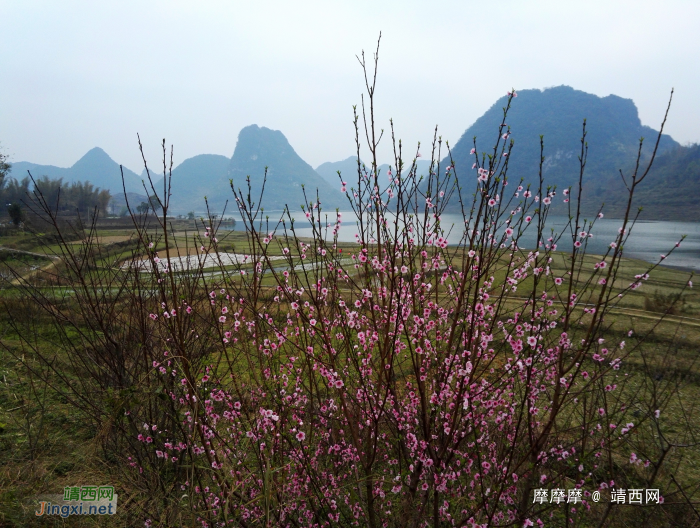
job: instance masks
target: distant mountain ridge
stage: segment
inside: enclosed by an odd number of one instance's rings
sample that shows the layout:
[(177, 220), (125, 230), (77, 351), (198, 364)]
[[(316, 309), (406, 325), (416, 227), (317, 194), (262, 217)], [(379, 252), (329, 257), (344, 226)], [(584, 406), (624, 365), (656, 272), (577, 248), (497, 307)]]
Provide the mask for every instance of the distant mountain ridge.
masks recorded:
[[(202, 155), (189, 158), (173, 170), (171, 206), (174, 213), (182, 213), (190, 210), (203, 211), (205, 195), (212, 213), (221, 213), (228, 202), (226, 213), (238, 213), (231, 186), (247, 195), (247, 177), (250, 176), (251, 188), (251, 200), (258, 204), (267, 166), (267, 179), (261, 206), (267, 211), (281, 211), (287, 206), (293, 211), (299, 211), (304, 199), (304, 189), (308, 200), (315, 202), (317, 188), (322, 206), (328, 211), (347, 204), (346, 199), (339, 191), (337, 186), (332, 186), (295, 152), (282, 132), (251, 124), (240, 131), (232, 158), (218, 155)], [(159, 193), (162, 188), (162, 178), (154, 186)]]
[[(357, 156), (351, 156), (343, 160), (335, 162), (327, 162), (320, 165), (316, 168), (316, 172), (324, 178), (329, 183), (333, 186), (338, 187), (341, 181), (338, 175), (339, 170), (342, 176), (342, 181), (346, 181), (350, 187), (357, 181), (357, 173), (358, 167), (357, 160)], [(416, 172), (418, 177), (423, 176), (428, 174), (431, 161), (429, 160), (420, 159), (416, 161)], [(389, 167), (396, 168), (388, 164), (380, 164), (378, 170), (380, 176), (385, 176)], [(404, 167), (404, 174), (408, 174), (411, 167), (411, 163), (407, 163)], [(367, 167), (361, 160), (360, 165), (364, 166), (365, 170), (370, 171), (370, 167)]]
[(343, 180), (347, 182), (356, 180), (358, 167), (357, 156), (351, 156), (343, 160), (335, 162), (327, 162), (318, 166), (315, 170), (325, 181), (335, 188), (339, 188), (341, 180), (338, 175), (338, 170), (341, 173)]
[(268, 182), (265, 188), (264, 206), (268, 199), (270, 204), (266, 209), (282, 209), (286, 206), (297, 210), (304, 201), (304, 190), (307, 199), (316, 202), (316, 194), (317, 188), (321, 203), (326, 209), (340, 207), (347, 204), (346, 198), (326, 181), (307, 163), (295, 152), (282, 132), (255, 125), (251, 125), (241, 130), (227, 173), (235, 188), (246, 189), (246, 179), (250, 174), (252, 193), (255, 201), (261, 192), (266, 166)]
[[(230, 159), (223, 155), (203, 154), (187, 159), (173, 169), (171, 184), (171, 212), (178, 213), (185, 213), (193, 210), (199, 212), (205, 209), (204, 197), (207, 197), (213, 213), (220, 214), (221, 210), (227, 199), (231, 198), (231, 192), (227, 176), (227, 171)], [(157, 194), (162, 195), (163, 181), (162, 175), (154, 184)]]
[[(636, 190), (631, 212), (635, 215), (638, 207), (643, 207), (641, 219), (688, 221), (700, 221), (700, 201), (695, 190), (700, 186), (700, 145), (695, 144), (669, 149), (657, 156), (649, 173)], [(608, 176), (601, 184), (592, 189), (588, 193), (584, 192), (584, 205), (588, 211), (605, 201), (605, 214), (610, 217), (619, 217), (623, 215), (627, 202), (627, 193), (619, 174)], [(633, 167), (628, 167), (625, 173), (629, 179)]]
[[(509, 178), (513, 183), (523, 177), (525, 183), (537, 183), (540, 153), (540, 135), (543, 135), (545, 160), (543, 170), (545, 182), (561, 189), (574, 185), (578, 178), (581, 146), (582, 122), (586, 119), (588, 157), (584, 178), (584, 194), (599, 191), (615, 177), (620, 169), (627, 169), (636, 159), (640, 136), (646, 138), (642, 154), (643, 160), (649, 160), (658, 132), (650, 127), (642, 125), (634, 101), (613, 95), (599, 97), (564, 85), (543, 90), (521, 90), (512, 102), (506, 121), (511, 131), (514, 147), (509, 162)], [(471, 168), (475, 160), (470, 152), (476, 139), (476, 149), (481, 159), (482, 153), (492, 153), (494, 144), (499, 136), (499, 128), (508, 98), (504, 96), (471, 125), (452, 148), (452, 156), (462, 188), (471, 194), (475, 186), (476, 174)], [(677, 149), (680, 145), (665, 133), (659, 144), (659, 154)], [(450, 166), (450, 157), (442, 160), (442, 167)]]
[[(53, 179), (63, 178), (64, 183), (83, 181), (89, 181), (96, 187), (110, 190), (112, 194), (123, 193), (121, 173), (119, 165), (101, 148), (95, 147), (89, 151), (72, 166), (68, 168), (63, 168), (50, 165), (41, 165), (23, 161), (12, 163), (11, 176), (19, 180), (27, 176), (28, 170), (36, 180), (43, 175)], [(124, 181), (127, 192), (143, 193), (142, 178), (132, 171), (124, 167)]]
[[(547, 185), (556, 185), (559, 190), (574, 185), (578, 178), (581, 130), (583, 119), (587, 120), (588, 159), (584, 179), (583, 203), (587, 214), (597, 209), (602, 201), (607, 202), (606, 215), (621, 215), (624, 202), (624, 188), (617, 173), (620, 168), (628, 173), (636, 158), (639, 137), (646, 137), (642, 155), (643, 163), (649, 159), (657, 134), (656, 130), (641, 124), (634, 101), (613, 95), (601, 97), (564, 86), (540, 90), (522, 90), (513, 102), (507, 120), (515, 144), (509, 162), (509, 180), (514, 183), (521, 178), (527, 183), (536, 184), (539, 165), (540, 135), (544, 136), (544, 177)], [(340, 191), (339, 170), (349, 189), (357, 184), (357, 156), (321, 164), (315, 170), (296, 153), (282, 132), (251, 124), (241, 130), (232, 157), (203, 153), (185, 160), (172, 170), (171, 213), (203, 212), (205, 195), (213, 213), (220, 213), (228, 201), (228, 213), (237, 213), (229, 183), (247, 194), (246, 179), (250, 175), (252, 201), (258, 202), (266, 166), (267, 180), (262, 205), (266, 211), (281, 211), (286, 206), (297, 211), (304, 200), (302, 185), (309, 200), (316, 202), (316, 189), (326, 210), (348, 208), (347, 199)], [(664, 133), (655, 165), (639, 191), (639, 203), (646, 206), (645, 219), (700, 220), (700, 207), (693, 192), (678, 194), (681, 189), (694, 189), (700, 182), (700, 146), (683, 147)], [(96, 187), (110, 190), (114, 196), (123, 194), (119, 165), (97, 146), (69, 168), (23, 162), (14, 163), (11, 176), (20, 179), (30, 170), (35, 177), (63, 178), (65, 182), (89, 180)], [(470, 153), (476, 136), (476, 148), (480, 155), (492, 152), (507, 97), (502, 97), (471, 125), (452, 147), (452, 158), (446, 157), (441, 161), (441, 171), (454, 161), (463, 195), (473, 193), (477, 174), (471, 168), (475, 158)], [(142, 180), (147, 177), (124, 168), (126, 191), (143, 194)], [(427, 177), (430, 160), (421, 157), (417, 162), (417, 176)], [(153, 174), (155, 190), (162, 194), (163, 176)], [(564, 213), (563, 203), (556, 199), (554, 213)], [(388, 164), (378, 167), (384, 183)], [(447, 211), (456, 210), (457, 205), (454, 199)], [(404, 175), (408, 172), (410, 162), (405, 160)]]

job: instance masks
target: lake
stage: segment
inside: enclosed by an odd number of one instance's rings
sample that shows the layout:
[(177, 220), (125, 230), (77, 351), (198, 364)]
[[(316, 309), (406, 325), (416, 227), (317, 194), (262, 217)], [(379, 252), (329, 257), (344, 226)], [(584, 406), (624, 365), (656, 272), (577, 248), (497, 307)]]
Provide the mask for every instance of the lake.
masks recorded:
[[(639, 221), (634, 227), (625, 246), (625, 257), (638, 259), (653, 263), (658, 262), (661, 254), (667, 254), (683, 235), (687, 235), (680, 247), (664, 260), (664, 265), (687, 269), (700, 270), (700, 223), (690, 222), (648, 221)], [(604, 218), (597, 221), (593, 231), (593, 237), (588, 239), (588, 254), (604, 254), (607, 250), (610, 242), (614, 241), (622, 224), (621, 220)], [(449, 243), (458, 243), (463, 233), (461, 215), (451, 214), (442, 214), (442, 225), (447, 231), (452, 224), (454, 228), (448, 238)], [(339, 240), (345, 242), (354, 242), (357, 231), (355, 217), (352, 212), (342, 212), (343, 224), (339, 233)], [(563, 216), (550, 216), (547, 223), (547, 234), (551, 228), (557, 233), (562, 231), (569, 219)], [(531, 228), (520, 238), (520, 247), (533, 249), (536, 244), (535, 230)], [(298, 236), (311, 237), (312, 229), (300, 227), (307, 221), (303, 214), (295, 215)], [(557, 248), (562, 251), (570, 251), (572, 242), (570, 236), (563, 235)], [(237, 220), (236, 230), (243, 230), (243, 224), (240, 217), (231, 216)], [(272, 219), (275, 213), (269, 213)]]

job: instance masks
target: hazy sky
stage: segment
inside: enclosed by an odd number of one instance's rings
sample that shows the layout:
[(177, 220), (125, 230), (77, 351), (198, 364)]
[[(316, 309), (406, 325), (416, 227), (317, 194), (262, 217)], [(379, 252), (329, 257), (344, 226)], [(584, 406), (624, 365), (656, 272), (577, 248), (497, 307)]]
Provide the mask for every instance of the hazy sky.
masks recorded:
[[(377, 95), (379, 125), (386, 128), (392, 116), (399, 137), (412, 146), (417, 141), (429, 142), (437, 123), (444, 138), (456, 142), (467, 127), (510, 88), (527, 89), (565, 84), (602, 96), (612, 93), (635, 101), (643, 124), (658, 128), (672, 86), (676, 91), (667, 130), (679, 143), (700, 142), (700, 100), (694, 92), (700, 84), (700, 2), (676, 0), (432, 1), (205, 1), (60, 1), (0, 0), (0, 144), (12, 160), (70, 166), (93, 146), (101, 146), (116, 161), (140, 173), (142, 167), (135, 134), (140, 133), (151, 165), (156, 165), (161, 139), (175, 146), (175, 164), (200, 153), (233, 154), (239, 129), (253, 123), (282, 131), (300, 156), (313, 166), (353, 155), (352, 105), (359, 103), (364, 81), (355, 55), (364, 49), (371, 58), (380, 30), (382, 34)], [(390, 161), (385, 149), (382, 161)]]

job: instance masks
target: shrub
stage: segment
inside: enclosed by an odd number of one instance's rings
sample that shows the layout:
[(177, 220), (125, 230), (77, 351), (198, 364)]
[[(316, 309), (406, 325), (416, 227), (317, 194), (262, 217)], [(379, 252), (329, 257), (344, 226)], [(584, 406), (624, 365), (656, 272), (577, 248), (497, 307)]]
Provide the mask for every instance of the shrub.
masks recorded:
[[(351, 229), (339, 211), (326, 215), (320, 197), (309, 197), (302, 208), (314, 235), (308, 243), (298, 238), (292, 211), (273, 221), (254, 205), (249, 190), (231, 187), (246, 230), (245, 259), (229, 266), (221, 257), (216, 218), (211, 213), (194, 238), (203, 255), (191, 270), (180, 271), (167, 221), (169, 191), (163, 194), (158, 234), (148, 229), (142, 216), (131, 213), (140, 244), (126, 266), (100, 267), (101, 252), (88, 238), (81, 246), (61, 244), (65, 278), (76, 292), (69, 309), (53, 299), (37, 297), (64, 337), (56, 345), (70, 351), (61, 365), (28, 338), (23, 345), (65, 381), (67, 396), (92, 420), (111, 456), (117, 456), (149, 524), (169, 525), (184, 516), (205, 526), (462, 526), (529, 525), (554, 515), (555, 523), (607, 522), (612, 506), (592, 503), (589, 492), (615, 487), (658, 487), (670, 451), (682, 445), (664, 437), (637, 450), (644, 431), (661, 431), (662, 414), (678, 384), (646, 385), (621, 369), (631, 353), (641, 353), (644, 337), (614, 325), (610, 312), (620, 298), (641, 285), (648, 275), (628, 279), (620, 274), (621, 252), (637, 218), (630, 213), (633, 194), (649, 170), (639, 167), (627, 179), (630, 200), (617, 237), (592, 267), (586, 257), (586, 241), (597, 224), (580, 216), (581, 182), (574, 202), (569, 191), (546, 186), (541, 173), (533, 184), (508, 181), (508, 163), (514, 144), (505, 120), (516, 92), (511, 93), (493, 150), (479, 156), (475, 140), (473, 170), (433, 162), (427, 179), (416, 178), (415, 160), (406, 168), (399, 143), (394, 143), (395, 171), (378, 174), (376, 123), (355, 113), (357, 153), (360, 160), (360, 124), (365, 128), (372, 167), (359, 166), (354, 183), (338, 180), (356, 217), (356, 245), (344, 251), (337, 242), (340, 229)], [(535, 488), (580, 490), (582, 503), (559, 509), (532, 500)], [(463, 222), (460, 242), (451, 244), (441, 216), (449, 199), (460, 202)], [(546, 220), (554, 199), (569, 203), (570, 220), (563, 232), (547, 233)], [(370, 116), (374, 115), (375, 76), (368, 75), (363, 58)], [(536, 231), (538, 248), (524, 249), (518, 244), (525, 231)], [(440, 160), (449, 146), (434, 136), (431, 159)], [(579, 155), (582, 179), (587, 157), (585, 122)], [(205, 254), (218, 258), (217, 274), (204, 269)], [(477, 180), (473, 198), (463, 194), (461, 182)], [(574, 248), (563, 259), (556, 246), (568, 239)], [(45, 215), (51, 220), (51, 208), (43, 201)]]

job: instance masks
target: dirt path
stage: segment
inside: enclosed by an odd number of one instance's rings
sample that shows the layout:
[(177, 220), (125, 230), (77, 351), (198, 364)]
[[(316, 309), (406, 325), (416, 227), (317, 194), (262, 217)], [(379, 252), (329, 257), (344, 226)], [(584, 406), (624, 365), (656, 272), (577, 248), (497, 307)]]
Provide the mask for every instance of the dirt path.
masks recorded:
[(60, 257), (37, 253), (24, 250), (21, 250), (10, 248), (0, 246), (0, 251), (5, 251), (14, 253), (25, 254), (39, 257), (44, 258), (49, 258), (55, 260), (60, 260)]
[(10, 283), (13, 285), (19, 285), (23, 279), (25, 281), (40, 272), (46, 271), (55, 265), (55, 262), (60, 261), (61, 257), (49, 255), (23, 250), (19, 250), (0, 246), (0, 251), (4, 251), (12, 253), (23, 254), (49, 259), (52, 261), (45, 265), (32, 270), (18, 278), (13, 279)]

